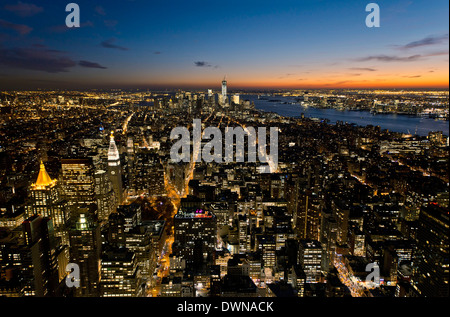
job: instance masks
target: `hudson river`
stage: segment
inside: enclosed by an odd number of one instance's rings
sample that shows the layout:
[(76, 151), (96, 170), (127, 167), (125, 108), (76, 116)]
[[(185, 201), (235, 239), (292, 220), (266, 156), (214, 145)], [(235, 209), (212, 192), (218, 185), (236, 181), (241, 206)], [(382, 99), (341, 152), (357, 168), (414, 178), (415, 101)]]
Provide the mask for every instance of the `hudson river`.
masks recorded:
[[(297, 98), (277, 96), (265, 97), (268, 99), (258, 99), (258, 95), (240, 95), (241, 99), (253, 101), (256, 109), (270, 112), (274, 112), (287, 117), (299, 117), (302, 113), (308, 118), (328, 119), (330, 124), (334, 124), (338, 121), (353, 123), (360, 126), (372, 125), (375, 126), (379, 125), (383, 129), (387, 129), (390, 131), (426, 136), (430, 131), (442, 131), (445, 135), (449, 136), (449, 121), (440, 120), (424, 117), (395, 114), (372, 114), (368, 111), (353, 111), (347, 110), (341, 111), (333, 109), (322, 109), (311, 107), (305, 107), (298, 104), (300, 103), (289, 104), (292, 102), (296, 102)], [(270, 100), (281, 100), (279, 101), (268, 101)]]

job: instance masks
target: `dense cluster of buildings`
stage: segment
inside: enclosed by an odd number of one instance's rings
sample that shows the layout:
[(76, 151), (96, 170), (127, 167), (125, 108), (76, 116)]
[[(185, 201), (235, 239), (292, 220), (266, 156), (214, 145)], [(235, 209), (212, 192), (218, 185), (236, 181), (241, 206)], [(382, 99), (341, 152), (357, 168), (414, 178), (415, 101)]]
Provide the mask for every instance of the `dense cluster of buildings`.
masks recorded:
[[(1, 94), (0, 135), (0, 296), (73, 296), (134, 297), (138, 296), (329, 297), (359, 296), (422, 297), (448, 296), (449, 264), (449, 225), (448, 138), (437, 131), (426, 137), (386, 132), (375, 126), (359, 127), (338, 122), (334, 125), (304, 118), (288, 118), (255, 110), (254, 105), (237, 94), (229, 95), (224, 78), (221, 94), (179, 91), (171, 93), (131, 91), (90, 92), (14, 92)], [(169, 137), (174, 126), (192, 128), (193, 119), (202, 119), (202, 127), (278, 127), (278, 166), (274, 173), (260, 173), (261, 162), (172, 162), (169, 153), (174, 141)], [(79, 287), (67, 287), (68, 263), (79, 265)], [(369, 264), (375, 264), (379, 271), (379, 284), (367, 282)]]

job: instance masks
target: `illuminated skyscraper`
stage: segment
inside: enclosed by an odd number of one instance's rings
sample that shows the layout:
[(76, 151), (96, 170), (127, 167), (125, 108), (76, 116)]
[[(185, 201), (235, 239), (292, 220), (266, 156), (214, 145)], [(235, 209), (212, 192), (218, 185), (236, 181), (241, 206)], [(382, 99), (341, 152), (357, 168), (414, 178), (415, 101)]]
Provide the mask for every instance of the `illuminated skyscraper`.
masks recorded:
[(315, 193), (311, 191), (307, 190), (300, 194), (298, 208), (294, 211), (295, 227), (301, 239), (308, 239), (319, 240), (320, 236), (321, 208), (321, 200), (319, 196)]
[(57, 249), (57, 242), (54, 236), (52, 220), (47, 217), (42, 217), (38, 215), (34, 215), (24, 221), (22, 225), (26, 244), (31, 254), (31, 262), (33, 269), (34, 284), (33, 282), (30, 288), (34, 289), (34, 294), (40, 297), (53, 295), (58, 285), (58, 272)]
[(220, 96), (219, 97), (219, 104), (224, 105), (227, 103), (227, 82), (225, 78), (225, 76), (222, 82), (222, 92)]
[(116, 198), (116, 204), (118, 205), (122, 203), (123, 197), (122, 174), (120, 159), (119, 153), (114, 139), (113, 133), (111, 133), (110, 139), (110, 143), (108, 153), (108, 167), (109, 177), (111, 181)]
[(135, 254), (126, 248), (118, 248), (110, 247), (102, 253), (101, 260), (102, 263), (101, 268), (101, 279), (100, 296), (105, 297), (134, 297), (139, 294), (138, 262)]
[(63, 219), (54, 216), (55, 209), (56, 209), (55, 205), (59, 198), (58, 191), (56, 186), (57, 180), (52, 180), (48, 174), (42, 161), (41, 160), (40, 166), (40, 170), (36, 182), (31, 185), (30, 190), (30, 194), (32, 198), (31, 210), (29, 212), (28, 217), (37, 214), (41, 215), (44, 217), (50, 217), (54, 219), (55, 225), (59, 222), (63, 222)]
[(174, 235), (176, 246), (174, 254), (178, 256), (182, 257), (186, 260), (186, 264), (196, 266), (200, 265), (205, 262), (213, 260), (216, 243), (217, 228), (216, 223), (216, 216), (210, 212), (201, 208), (191, 208), (182, 206), (174, 218)]
[(70, 243), (70, 261), (79, 265), (80, 271), (80, 287), (76, 289), (76, 295), (86, 297), (98, 297), (100, 293), (99, 289), (101, 262), (101, 242), (100, 227), (92, 216), (92, 213), (86, 208), (79, 208), (79, 216), (73, 218), (69, 231)]
[(322, 251), (322, 247), (319, 241), (311, 240), (301, 240), (299, 246), (298, 258), (298, 262), (303, 268), (306, 275), (306, 283), (313, 283), (320, 282), (321, 278)]
[(46, 170), (42, 160), (40, 166), (40, 170), (36, 182), (31, 185), (30, 190), (31, 202), (28, 208), (27, 217), (30, 217), (34, 215), (40, 215), (43, 217), (48, 217), (52, 219), (56, 231), (55, 235), (63, 238), (63, 243), (67, 242), (63, 235), (66, 223), (69, 217), (68, 210), (66, 202), (61, 200), (60, 198), (56, 179), (51, 179)]
[(225, 78), (225, 76), (222, 82), (222, 97), (223, 95), (226, 99), (227, 93), (227, 82)]
[(240, 104), (240, 98), (239, 94), (234, 94), (233, 97), (233, 103), (238, 104)]
[(97, 202), (98, 210), (98, 217), (100, 221), (107, 221), (110, 214), (115, 211), (115, 205), (116, 207), (115, 198), (115, 194), (110, 180), (106, 171), (100, 170), (95, 173), (95, 190)]
[(83, 205), (88, 205), (96, 203), (95, 193), (94, 170), (92, 159), (84, 158), (79, 159), (61, 159), (62, 173), (61, 177), (62, 183), (62, 195), (65, 200), (67, 200), (70, 206)]

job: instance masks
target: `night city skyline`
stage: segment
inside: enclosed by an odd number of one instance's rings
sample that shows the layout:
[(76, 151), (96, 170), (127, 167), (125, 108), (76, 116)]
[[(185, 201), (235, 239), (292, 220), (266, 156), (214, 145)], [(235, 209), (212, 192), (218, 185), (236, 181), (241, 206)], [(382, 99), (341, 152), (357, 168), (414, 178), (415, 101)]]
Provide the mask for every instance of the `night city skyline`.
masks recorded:
[(119, 0), (73, 1), (4, 0), (0, 5), (0, 299), (2, 308), (36, 306), (27, 304), (31, 298), (47, 297), (55, 300), (44, 307), (53, 313), (57, 300), (65, 307), (82, 307), (91, 300), (104, 312), (121, 305), (133, 313), (142, 303), (144, 312), (194, 312), (205, 314), (248, 312), (303, 313), (333, 311), (361, 312), (394, 313), (383, 304), (392, 302), (403, 316), (415, 316), (414, 307), (444, 303), (449, 298), (449, 116), (449, 4), (447, 0), (349, 1), (314, 0), (208, 1)]

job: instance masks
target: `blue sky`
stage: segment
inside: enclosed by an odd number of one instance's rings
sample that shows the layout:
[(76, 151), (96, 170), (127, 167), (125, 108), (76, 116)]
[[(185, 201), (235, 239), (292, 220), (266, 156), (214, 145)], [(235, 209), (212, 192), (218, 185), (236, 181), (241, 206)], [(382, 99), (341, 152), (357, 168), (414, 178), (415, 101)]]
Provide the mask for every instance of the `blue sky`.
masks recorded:
[(125, 87), (167, 86), (174, 87), (209, 87), (219, 83), (226, 73), (231, 86), (240, 87), (346, 87), (433, 86), (448, 87), (448, 24), (449, 4), (447, 0), (420, 1), (376, 1), (381, 10), (381, 28), (367, 28), (365, 7), (371, 1), (322, 1), (318, 0), (274, 1), (231, 0), (227, 1), (153, 1), (137, 0), (75, 1), (81, 10), (81, 28), (70, 29), (65, 26), (65, 7), (70, 1), (15, 1), (5, 0), (0, 5), (0, 88), (40, 87), (44, 88)]

